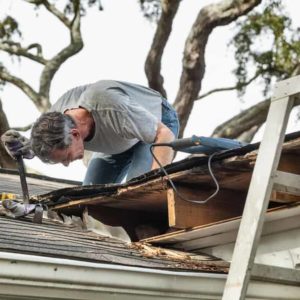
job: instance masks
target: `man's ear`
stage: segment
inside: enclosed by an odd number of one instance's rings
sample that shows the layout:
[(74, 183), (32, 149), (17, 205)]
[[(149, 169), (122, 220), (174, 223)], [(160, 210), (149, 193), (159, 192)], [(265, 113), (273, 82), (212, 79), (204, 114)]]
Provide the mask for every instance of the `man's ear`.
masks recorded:
[(79, 138), (80, 137), (80, 133), (78, 129), (76, 128), (72, 128), (71, 131), (72, 136), (75, 138)]

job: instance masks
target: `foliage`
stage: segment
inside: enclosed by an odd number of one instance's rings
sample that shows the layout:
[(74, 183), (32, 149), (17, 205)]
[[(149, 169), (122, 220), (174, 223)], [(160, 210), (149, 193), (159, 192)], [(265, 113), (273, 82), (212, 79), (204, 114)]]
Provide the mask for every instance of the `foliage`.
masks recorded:
[(101, 1), (102, 0), (69, 0), (65, 7), (64, 12), (67, 15), (73, 15), (74, 13), (74, 6), (75, 8), (80, 5), (80, 8), (81, 16), (85, 16), (87, 11), (87, 8), (90, 7), (97, 5), (99, 10), (103, 11), (103, 7)]
[(149, 20), (151, 22), (157, 22), (160, 17), (161, 13), (161, 0), (139, 0), (141, 9), (143, 13), (145, 18)]
[[(262, 12), (255, 11), (247, 15), (244, 19), (237, 22), (238, 33), (234, 37), (231, 43), (235, 48), (235, 56), (237, 63), (237, 68), (233, 71), (237, 78), (237, 86), (240, 97), (245, 93), (246, 87), (245, 83), (249, 80), (251, 67), (255, 67), (255, 76), (260, 75), (263, 85), (263, 93), (265, 96), (269, 94), (271, 84), (273, 80), (281, 80), (293, 76), (299, 64), (300, 54), (300, 32), (299, 28), (293, 30), (291, 21), (284, 8), (280, 0), (270, 0), (265, 2), (265, 7)], [(267, 49), (262, 49), (261, 45), (269, 43)]]
[(18, 24), (16, 20), (10, 16), (6, 16), (2, 21), (0, 21), (0, 42), (12, 40), (12, 38), (17, 36), (20, 37), (21, 37), (21, 33), (18, 27)]
[(38, 109), (43, 112), (50, 108), (49, 93), (52, 80), (55, 75), (63, 63), (71, 57), (78, 53), (84, 46), (81, 33), (80, 21), (82, 15), (84, 15), (88, 7), (98, 4), (102, 8), (100, 0), (67, 0), (63, 1), (53, 0), (23, 0), (38, 10), (43, 7), (51, 14), (69, 31), (70, 35), (69, 43), (59, 50), (55, 55), (50, 58), (46, 57), (43, 52), (42, 46), (39, 42), (35, 42), (29, 45), (25, 45), (20, 39), (16, 39), (17, 35), (19, 38), (23, 37), (18, 27), (18, 23), (12, 16), (6, 16), (0, 23), (0, 50), (12, 57), (17, 57), (18, 59), (25, 58), (42, 66), (41, 75), (39, 79), (39, 86), (37, 90), (26, 80), (10, 72), (4, 65), (0, 65), (0, 86), (8, 82), (21, 90), (29, 97)]
[[(87, 8), (97, 5), (99, 10), (103, 10), (103, 8), (101, 0), (67, 0), (64, 8), (63, 10), (66, 16), (73, 15), (75, 14), (75, 10), (80, 9), (81, 16), (85, 16), (87, 11)], [(37, 10), (42, 5), (48, 6), (57, 4), (63, 2), (60, 0), (51, 0), (53, 1), (45, 0), (27, 0), (27, 2), (34, 4)]]

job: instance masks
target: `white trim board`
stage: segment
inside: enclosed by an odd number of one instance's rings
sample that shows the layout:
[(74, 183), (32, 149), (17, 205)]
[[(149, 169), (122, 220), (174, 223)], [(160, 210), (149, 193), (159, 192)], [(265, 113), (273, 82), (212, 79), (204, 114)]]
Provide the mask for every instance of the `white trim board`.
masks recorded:
[[(171, 244), (176, 248), (183, 249), (186, 251), (191, 251), (230, 243), (235, 241), (241, 218), (235, 218), (228, 220), (215, 223), (203, 226), (196, 227), (189, 230), (183, 230), (147, 239), (146, 241), (157, 244)], [(263, 236), (295, 229), (300, 228), (300, 204), (293, 206), (287, 206), (271, 210), (267, 213), (263, 229), (262, 236)]]

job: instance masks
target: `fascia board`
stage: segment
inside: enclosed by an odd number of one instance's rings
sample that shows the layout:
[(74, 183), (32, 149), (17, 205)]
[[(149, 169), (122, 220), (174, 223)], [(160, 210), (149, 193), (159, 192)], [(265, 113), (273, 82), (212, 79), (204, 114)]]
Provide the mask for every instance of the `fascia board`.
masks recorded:
[[(220, 299), (222, 294), (226, 278), (226, 275), (205, 273), (185, 272), (174, 272), (103, 264), (99, 264), (52, 258), (9, 253), (0, 253), (0, 299), (8, 299), (4, 297), (13, 297), (13, 299), (97, 299), (105, 300), (118, 299), (126, 300), (175, 299)], [(255, 280), (250, 283), (247, 299), (279, 299), (296, 300), (300, 292), (300, 287), (285, 284), (283, 289), (282, 284), (270, 282), (265, 277), (263, 281)]]

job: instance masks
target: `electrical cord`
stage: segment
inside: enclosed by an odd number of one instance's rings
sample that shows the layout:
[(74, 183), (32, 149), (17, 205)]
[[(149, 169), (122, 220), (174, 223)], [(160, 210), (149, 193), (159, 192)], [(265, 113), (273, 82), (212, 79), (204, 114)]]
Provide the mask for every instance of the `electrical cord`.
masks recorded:
[(178, 197), (187, 202), (199, 204), (204, 204), (208, 202), (210, 200), (217, 195), (220, 189), (219, 184), (217, 180), (212, 171), (211, 164), (212, 159), (215, 155), (220, 153), (224, 151), (214, 152), (213, 154), (209, 155), (208, 162), (208, 167), (209, 173), (212, 179), (215, 184), (216, 188), (215, 190), (210, 196), (203, 200), (198, 200), (188, 199), (181, 194), (177, 189), (174, 183), (165, 169), (155, 155), (153, 151), (153, 148), (159, 146), (165, 146), (170, 147), (170, 144), (166, 143), (159, 143), (155, 144), (150, 145), (150, 151), (153, 158), (157, 163), (165, 175), (171, 186)]

